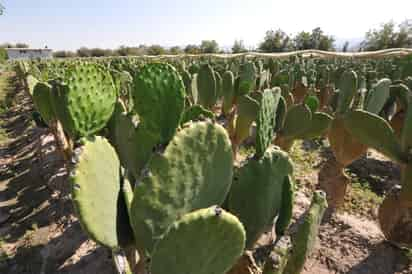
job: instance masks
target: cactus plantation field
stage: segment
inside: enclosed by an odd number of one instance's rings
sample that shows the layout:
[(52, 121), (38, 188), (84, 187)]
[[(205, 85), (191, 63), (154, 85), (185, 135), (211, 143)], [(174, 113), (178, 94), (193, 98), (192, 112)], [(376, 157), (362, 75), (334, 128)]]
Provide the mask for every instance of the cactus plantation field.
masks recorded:
[(350, 54), (307, 51), (279, 54), (194, 55), (66, 59), (62, 60), (10, 62), (0, 71), (0, 273), (252, 274), (328, 274), (337, 273), (368, 274), (412, 274), (412, 50), (394, 50)]

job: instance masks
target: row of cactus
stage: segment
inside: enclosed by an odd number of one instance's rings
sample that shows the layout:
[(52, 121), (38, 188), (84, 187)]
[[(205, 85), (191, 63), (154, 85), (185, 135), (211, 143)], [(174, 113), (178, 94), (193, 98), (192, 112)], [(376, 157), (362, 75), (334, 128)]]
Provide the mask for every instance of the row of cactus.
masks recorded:
[[(296, 140), (327, 136), (337, 160), (322, 170), (320, 176), (329, 178), (328, 185), (324, 185), (330, 205), (337, 207), (342, 200), (348, 180), (343, 168), (366, 152), (367, 147), (373, 147), (405, 165), (409, 161), (406, 150), (402, 151), (392, 143), (389, 148), (374, 139), (383, 126), (377, 126), (372, 137), (364, 137), (363, 126), (353, 127), (349, 124), (358, 121), (359, 112), (391, 122), (397, 139), (405, 132), (411, 80), (400, 72), (383, 66), (378, 61), (362, 62), (335, 60), (306, 60), (298, 56), (286, 62), (275, 60), (241, 60), (219, 61), (207, 59), (170, 61), (174, 66), (143, 60), (116, 59), (62, 62), (60, 72), (55, 72), (55, 65), (46, 65), (38, 71), (34, 68), (25, 77), (36, 74), (32, 86), (33, 100), (45, 123), (52, 128), (61, 125), (70, 145), (82, 144), (77, 150), (69, 151), (75, 162), (72, 173), (73, 199), (82, 225), (92, 239), (112, 249), (117, 267), (126, 271), (146, 271), (155, 273), (204, 273), (223, 273), (236, 270), (236, 262), (246, 250), (254, 250), (257, 239), (274, 224), (278, 238), (261, 267), (267, 273), (298, 273), (311, 248), (326, 202), (321, 194), (315, 193), (313, 205), (307, 215), (307, 228), (302, 227), (292, 240), (286, 251), (279, 246), (291, 220), (293, 196), (292, 163), (286, 153)], [(381, 208), (381, 224), (386, 236), (393, 241), (408, 244), (411, 239), (401, 236), (410, 230), (409, 205), (403, 197), (400, 202), (388, 196)], [(248, 138), (255, 144), (255, 155), (240, 163), (234, 162), (239, 146)], [(140, 265), (128, 255), (129, 265), (122, 258), (122, 252), (131, 249), (139, 250)], [(403, 208), (395, 220), (383, 216), (394, 208)], [(271, 268), (273, 254), (282, 255), (282, 264)], [(213, 231), (225, 232), (227, 228), (234, 238), (225, 234), (215, 238)], [(405, 170), (402, 193), (406, 193), (408, 176)], [(199, 245), (207, 246), (211, 251), (204, 255)], [(208, 260), (216, 263), (216, 269), (209, 263), (202, 267)], [(193, 252), (185, 249), (193, 245)], [(398, 80), (392, 82), (384, 77)]]

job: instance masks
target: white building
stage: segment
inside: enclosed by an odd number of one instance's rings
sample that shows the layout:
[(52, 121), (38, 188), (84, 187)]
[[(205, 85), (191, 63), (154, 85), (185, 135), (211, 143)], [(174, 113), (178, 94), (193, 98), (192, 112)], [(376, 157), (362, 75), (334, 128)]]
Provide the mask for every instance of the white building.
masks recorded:
[(53, 58), (53, 52), (51, 49), (43, 48), (45, 49), (40, 49), (20, 48), (6, 48), (7, 53), (8, 57), (9, 60), (34, 59), (38, 59), (36, 58), (43, 59), (49, 59)]

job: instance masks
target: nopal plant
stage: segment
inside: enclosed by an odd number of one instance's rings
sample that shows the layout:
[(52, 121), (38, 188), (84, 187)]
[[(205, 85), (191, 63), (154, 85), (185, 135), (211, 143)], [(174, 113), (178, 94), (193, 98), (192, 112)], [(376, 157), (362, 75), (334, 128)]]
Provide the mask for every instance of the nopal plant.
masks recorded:
[[(253, 251), (258, 238), (275, 224), (278, 238), (286, 233), (292, 214), (294, 192), (292, 163), (287, 153), (270, 145), (273, 138), (276, 116), (276, 106), (281, 96), (268, 89), (263, 92), (256, 110), (257, 132), (256, 153), (234, 168), (232, 145), (227, 131), (220, 125), (212, 120), (194, 121), (190, 117), (199, 117), (196, 113), (207, 113), (207, 110), (197, 107), (184, 110), (184, 82), (176, 70), (170, 65), (162, 63), (149, 63), (140, 68), (133, 77), (132, 99), (134, 108), (131, 114), (118, 101), (110, 125), (110, 143), (106, 138), (98, 136), (82, 138), (82, 146), (75, 151), (74, 164), (71, 174), (72, 194), (75, 208), (83, 228), (93, 240), (112, 250), (115, 263), (120, 273), (186, 274), (237, 273), (238, 261), (249, 250)], [(287, 270), (276, 273), (299, 273), (314, 241), (323, 211), (315, 208), (325, 208), (325, 196), (316, 194), (307, 221), (299, 230), (288, 251), (280, 254), (288, 263)], [(271, 245), (267, 256), (277, 249)], [(140, 259), (136, 259), (137, 251)]]

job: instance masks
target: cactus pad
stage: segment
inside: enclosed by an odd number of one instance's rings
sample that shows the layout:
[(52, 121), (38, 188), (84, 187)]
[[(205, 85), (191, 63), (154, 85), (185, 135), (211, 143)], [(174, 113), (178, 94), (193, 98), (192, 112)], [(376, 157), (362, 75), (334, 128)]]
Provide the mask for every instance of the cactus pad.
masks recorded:
[(40, 82), (35, 85), (35, 86), (33, 90), (33, 102), (35, 107), (39, 112), (43, 120), (44, 120), (48, 125), (51, 120), (55, 118), (55, 115), (52, 107), (51, 104), (50, 98), (51, 94), (51, 87), (49, 84)]
[(203, 64), (200, 68), (197, 77), (198, 103), (206, 108), (211, 109), (215, 105), (217, 97), (217, 87), (215, 74), (212, 67), (208, 64)]
[(245, 95), (254, 90), (254, 89), (256, 85), (256, 78), (257, 70), (255, 64), (252, 62), (247, 62), (241, 66), (239, 76), (239, 84), (238, 88), (237, 93), (238, 96), (243, 95)]
[(179, 124), (184, 108), (185, 87), (182, 79), (174, 67), (168, 64), (158, 63), (153, 63), (144, 65), (134, 77), (134, 88), (132, 93), (135, 111), (139, 114), (139, 117), (147, 130), (154, 134), (158, 134), (161, 143), (167, 143), (174, 135)]
[(232, 72), (231, 71), (227, 71), (223, 74), (222, 79), (222, 88), (223, 100), (222, 109), (224, 114), (228, 114), (231, 109), (233, 105), (233, 99), (235, 94), (234, 85), (234, 76)]
[(292, 138), (306, 131), (311, 124), (312, 114), (309, 108), (303, 104), (295, 105), (290, 108), (286, 114), (283, 130), (281, 135), (286, 138)]
[(192, 105), (192, 106), (185, 110), (182, 117), (181, 123), (182, 125), (190, 121), (202, 120), (206, 118), (212, 119), (212, 121), (215, 117), (214, 113), (204, 108), (200, 105)]
[(348, 111), (349, 108), (356, 93), (358, 84), (357, 83), (357, 74), (353, 71), (345, 71), (342, 75), (339, 81), (339, 94), (337, 100), (337, 106), (336, 110), (338, 114), (342, 114)]
[(238, 98), (238, 115), (236, 121), (236, 127), (235, 131), (236, 139), (238, 144), (240, 143), (249, 136), (249, 132), (252, 122), (256, 120), (256, 117), (260, 107), (258, 102), (249, 96), (242, 96)]
[(83, 228), (89, 235), (92, 239), (101, 244), (110, 248), (115, 248), (119, 246), (119, 240), (117, 230), (118, 202), (120, 191), (120, 164), (115, 152), (108, 142), (103, 137), (96, 137), (93, 139), (86, 140), (73, 174), (71, 174), (72, 190), (72, 194), (73, 202), (81, 224)]
[(185, 215), (172, 225), (164, 237), (156, 244), (152, 258), (151, 269), (151, 274), (162, 274), (166, 273), (175, 274), (224, 274), (233, 266), (238, 258), (242, 255), (245, 244), (245, 231), (242, 225), (236, 217), (225, 211), (216, 207), (201, 209)]
[(364, 109), (369, 112), (376, 114), (379, 114), (388, 99), (389, 99), (390, 95), (390, 90), (391, 80), (384, 78), (386, 79), (382, 79), (375, 84), (373, 88), (369, 91), (369, 95), (367, 96), (365, 108)]
[(244, 225), (247, 233), (247, 247), (251, 248), (262, 233), (273, 224), (274, 218), (278, 215), (282, 202), (282, 193), (286, 176), (292, 173), (293, 168), (291, 161), (286, 153), (274, 147), (270, 147), (261, 159), (251, 159), (243, 166), (238, 171), (235, 175), (233, 184), (229, 195), (228, 206), (229, 211), (236, 215)]
[(284, 274), (299, 274), (302, 270), (306, 259), (310, 254), (315, 244), (320, 224), (327, 206), (326, 197), (325, 193), (321, 191), (316, 191), (314, 193), (310, 207), (304, 218), (304, 222), (298, 227), (298, 231), (292, 237), (292, 241), (293, 249), (289, 258), (285, 269)]
[(53, 81), (52, 86), (51, 100), (54, 111), (61, 122), (64, 129), (72, 138), (84, 137), (93, 135), (106, 126), (113, 113), (115, 105), (117, 93), (110, 72), (103, 70), (97, 65), (86, 63), (76, 63), (68, 68), (63, 81)]
[(377, 115), (359, 110), (349, 113), (344, 120), (344, 125), (347, 131), (348, 131), (357, 139), (364, 144), (377, 150), (396, 161), (400, 162), (404, 158), (401, 147), (397, 139), (393, 130), (387, 121)]
[(131, 219), (137, 244), (141, 249), (145, 249), (150, 252), (155, 241), (162, 237), (169, 225), (180, 216), (194, 210), (223, 203), (232, 181), (232, 169), (233, 161), (230, 141), (224, 128), (216, 124), (208, 122), (197, 122), (189, 124), (177, 133), (161, 155), (157, 154), (151, 159), (147, 168), (147, 176), (141, 179), (135, 188), (132, 204), (132, 212)]
[(256, 140), (256, 157), (262, 157), (267, 148), (270, 144), (273, 138), (276, 120), (276, 112), (280, 97), (280, 90), (274, 94), (271, 90), (265, 90), (262, 97), (259, 110), (257, 116), (256, 123), (257, 121)]

